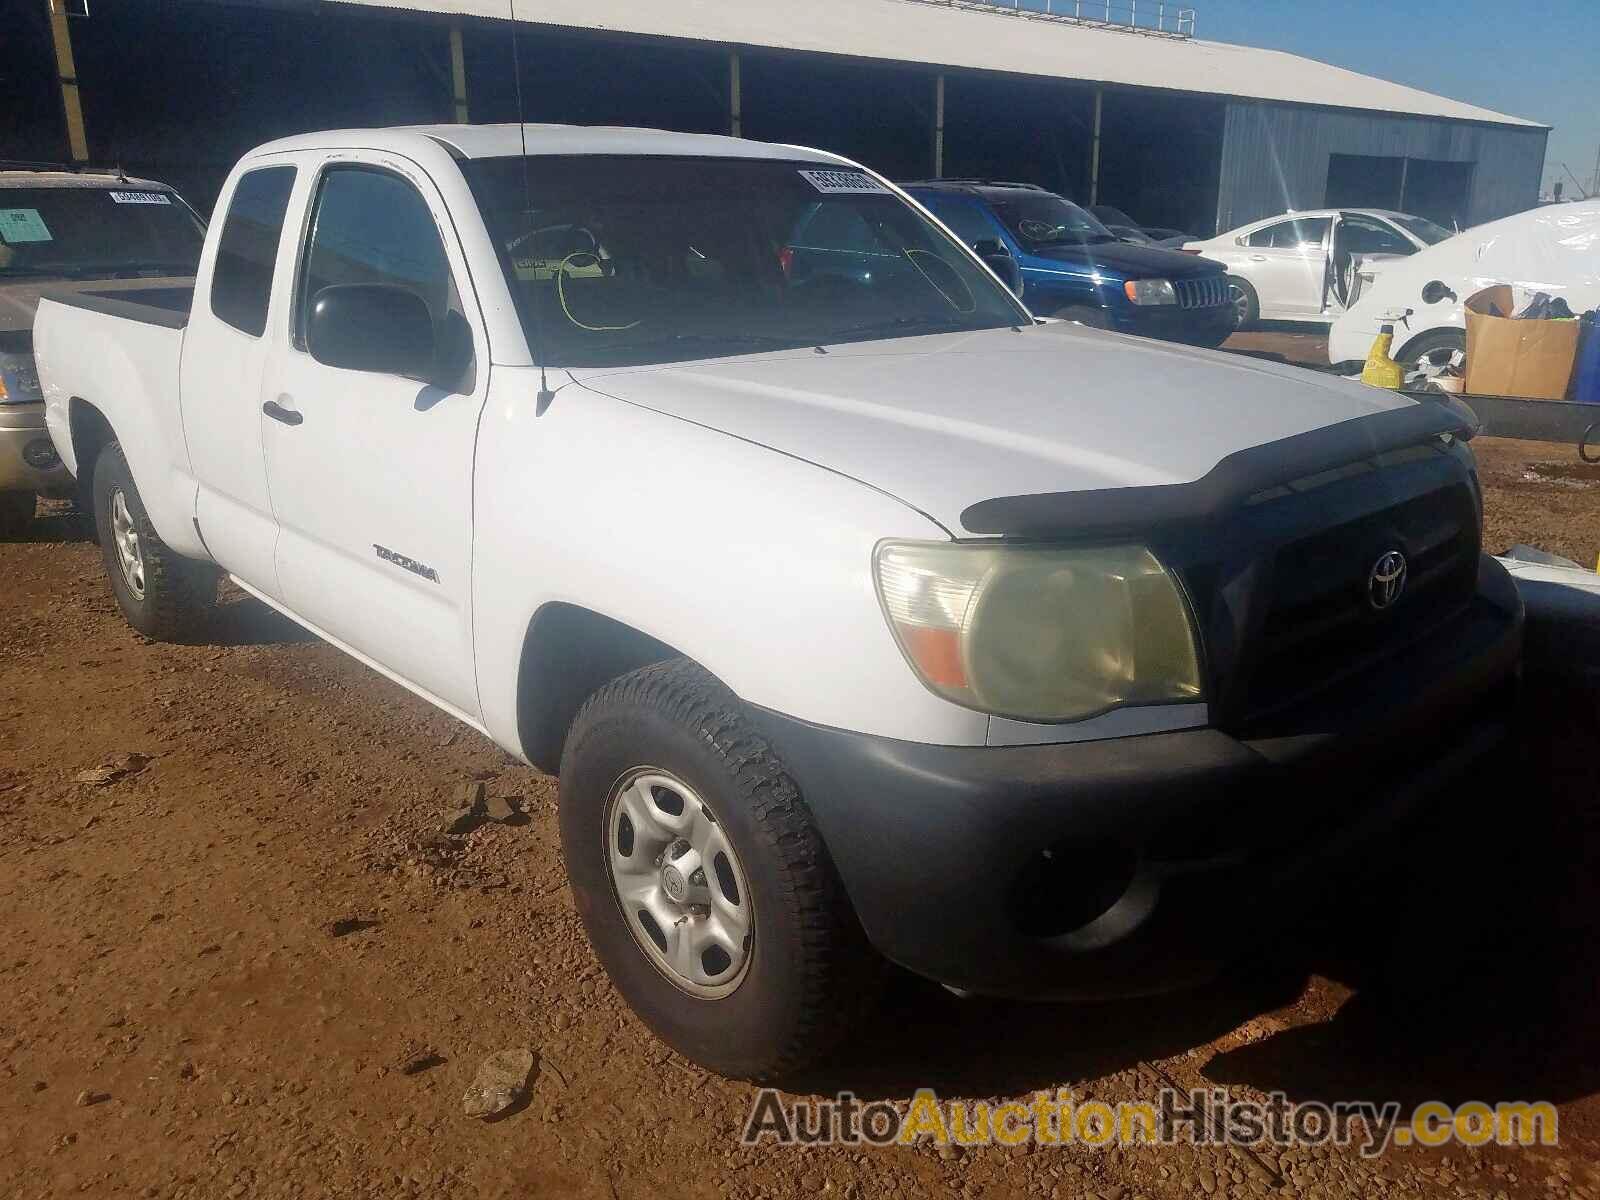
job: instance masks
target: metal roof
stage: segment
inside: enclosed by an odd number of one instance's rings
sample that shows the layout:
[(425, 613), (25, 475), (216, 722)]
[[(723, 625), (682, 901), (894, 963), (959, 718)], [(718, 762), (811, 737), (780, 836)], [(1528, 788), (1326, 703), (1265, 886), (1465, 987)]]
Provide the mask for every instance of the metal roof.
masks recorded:
[(1288, 103), (1367, 110), (1535, 128), (1549, 127), (1281, 51), (1193, 39), (1156, 36), (942, 0), (635, 0), (335, 0), (381, 7), (505, 19), (512, 13), (523, 23), (654, 36), (735, 46), (833, 54), (870, 59), (1115, 84)]

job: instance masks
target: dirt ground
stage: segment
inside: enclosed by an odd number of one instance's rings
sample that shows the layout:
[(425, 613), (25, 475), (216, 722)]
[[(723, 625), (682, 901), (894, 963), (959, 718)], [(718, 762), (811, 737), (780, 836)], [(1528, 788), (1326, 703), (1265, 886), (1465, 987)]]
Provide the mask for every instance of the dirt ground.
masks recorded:
[[(1562, 1113), (1559, 1149), (1399, 1150), (1371, 1162), (1348, 1150), (1246, 1155), (1215, 1149), (741, 1149), (737, 1139), (756, 1090), (708, 1075), (655, 1044), (617, 999), (588, 950), (562, 879), (550, 781), (403, 691), (238, 594), (191, 646), (155, 645), (133, 635), (114, 610), (96, 550), (69, 516), (54, 515), (27, 541), (0, 549), (0, 1196), (775, 1196), (1150, 1197), (1600, 1197), (1600, 996), (1600, 731), (1589, 708), (1561, 696), (1530, 700), (1526, 755), (1442, 802), (1354, 888), (1328, 894), (1310, 919), (1212, 986), (1181, 995), (1095, 1008), (960, 1000), (916, 980), (892, 975), (874, 1017), (803, 1089), (906, 1102), (920, 1086), (950, 1098), (1008, 1099), (1068, 1086), (1079, 1099), (1151, 1098), (1168, 1083), (1310, 1099), (1554, 1100)], [(1484, 442), (1491, 545), (1526, 539), (1591, 563), (1600, 552), (1600, 481), (1557, 473), (1577, 462), (1569, 447)], [(461, 1098), (484, 1055), (525, 1046), (539, 1057), (530, 1101), (490, 1124), (462, 1116)], [(440, 839), (440, 816), (475, 779), (527, 816)], [(1246, 932), (1251, 918), (1218, 897), (1217, 920)]]

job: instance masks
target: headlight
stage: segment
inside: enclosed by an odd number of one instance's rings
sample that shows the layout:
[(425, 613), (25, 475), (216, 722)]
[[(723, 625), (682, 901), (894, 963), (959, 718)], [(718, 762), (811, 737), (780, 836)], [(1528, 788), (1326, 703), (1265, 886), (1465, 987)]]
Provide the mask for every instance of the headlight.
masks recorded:
[(1130, 280), (1124, 284), (1125, 295), (1134, 305), (1173, 305), (1177, 303), (1177, 297), (1173, 283), (1166, 279)]
[(43, 399), (36, 368), (31, 354), (0, 353), (0, 404), (37, 403)]
[(1051, 723), (1083, 719), (1117, 707), (1194, 701), (1201, 698), (1199, 656), (1189, 611), (1175, 580), (1147, 549), (1137, 546), (1063, 548), (886, 541), (876, 554), (876, 578), (884, 610), (901, 648), (917, 675), (936, 693), (968, 708), (1027, 721)]

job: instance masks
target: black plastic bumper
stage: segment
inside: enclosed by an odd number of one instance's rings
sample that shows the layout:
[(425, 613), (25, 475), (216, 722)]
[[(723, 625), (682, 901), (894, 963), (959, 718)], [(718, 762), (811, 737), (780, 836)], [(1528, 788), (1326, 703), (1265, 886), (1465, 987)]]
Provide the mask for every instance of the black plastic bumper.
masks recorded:
[(1202, 981), (1276, 932), (1365, 840), (1380, 835), (1506, 740), (1521, 656), (1523, 609), (1512, 582), (1500, 566), (1485, 558), (1478, 597), (1465, 615), (1367, 677), (1318, 696), (1315, 706), (1296, 716), (1292, 735), (1242, 742), (1215, 728), (1075, 744), (996, 748), (927, 746), (826, 729), (763, 711), (757, 716), (803, 790), (870, 940), (891, 960), (941, 983), (988, 994), (1089, 998), (1146, 994)]

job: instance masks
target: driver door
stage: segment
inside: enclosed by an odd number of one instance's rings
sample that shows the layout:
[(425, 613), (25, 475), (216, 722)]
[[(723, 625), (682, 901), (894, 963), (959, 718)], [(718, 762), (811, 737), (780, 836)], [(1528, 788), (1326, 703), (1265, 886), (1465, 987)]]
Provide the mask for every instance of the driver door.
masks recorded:
[[(275, 565), (283, 600), (291, 610), (321, 631), (472, 722), (480, 719), (471, 636), (472, 484), (476, 432), (487, 389), (489, 356), (483, 327), (442, 199), (428, 178), (403, 159), (370, 162), (325, 162), (317, 181), (292, 294), (290, 337), (268, 364), (263, 396), (265, 463), (273, 510), (280, 526)], [(312, 303), (323, 287), (374, 283), (412, 292), (425, 300), (437, 338), (448, 325), (471, 328), (472, 362), (450, 379), (423, 380), (377, 369), (345, 369), (313, 358), (307, 336)]]

